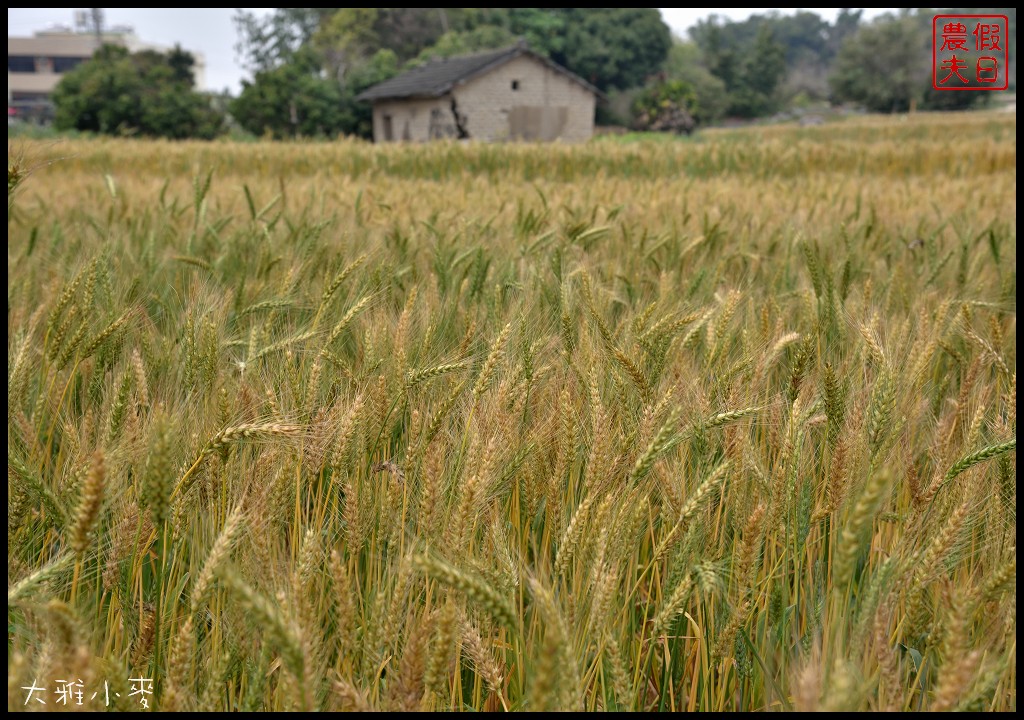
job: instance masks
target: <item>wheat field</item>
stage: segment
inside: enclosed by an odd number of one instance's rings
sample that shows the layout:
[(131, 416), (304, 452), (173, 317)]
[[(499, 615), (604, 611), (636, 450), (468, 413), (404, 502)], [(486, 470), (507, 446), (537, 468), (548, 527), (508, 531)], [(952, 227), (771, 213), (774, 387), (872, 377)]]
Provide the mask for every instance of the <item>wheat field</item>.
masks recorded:
[[(171, 143), (133, 140), (9, 141), (8, 344), (8, 708), (26, 709), (299, 710), (1016, 710), (1016, 115), (981, 113), (857, 119), (820, 127), (706, 131), (690, 142), (596, 140), (580, 146)], [(57, 686), (71, 678), (84, 693), (61, 704)]]

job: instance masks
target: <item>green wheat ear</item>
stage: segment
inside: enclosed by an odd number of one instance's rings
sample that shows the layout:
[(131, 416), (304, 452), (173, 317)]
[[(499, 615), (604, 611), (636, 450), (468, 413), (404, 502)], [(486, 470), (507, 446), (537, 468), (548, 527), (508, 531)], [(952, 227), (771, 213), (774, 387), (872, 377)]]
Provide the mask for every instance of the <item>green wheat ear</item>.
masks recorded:
[(1003, 455), (1015, 449), (1016, 445), (1016, 439), (1014, 438), (1006, 442), (988, 446), (965, 456), (960, 459), (950, 467), (945, 476), (947, 482), (955, 478), (972, 467), (979, 464)]
[(93, 456), (90, 466), (82, 491), (71, 534), (71, 545), (76, 555), (81, 558), (89, 547), (92, 532), (98, 519), (103, 498), (106, 476), (105, 458), (103, 451), (97, 451)]
[(421, 555), (414, 559), (414, 566), (427, 576), (461, 592), (501, 624), (510, 629), (515, 629), (518, 624), (517, 616), (509, 600), (482, 579), (464, 571), (438, 558), (428, 555)]
[(172, 455), (173, 451), (173, 441), (170, 420), (161, 414), (154, 422), (150, 446), (143, 471), (142, 488), (143, 503), (149, 508), (155, 526), (160, 527), (169, 518), (170, 500), (174, 485), (174, 471)]

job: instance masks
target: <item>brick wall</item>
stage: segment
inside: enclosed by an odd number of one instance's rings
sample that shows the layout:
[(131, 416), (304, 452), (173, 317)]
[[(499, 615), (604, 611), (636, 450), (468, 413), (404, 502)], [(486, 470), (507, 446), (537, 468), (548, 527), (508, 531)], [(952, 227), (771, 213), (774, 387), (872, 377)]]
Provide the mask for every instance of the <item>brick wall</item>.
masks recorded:
[[(520, 56), (489, 72), (456, 87), (453, 91), (458, 111), (472, 140), (501, 141), (519, 139), (555, 139), (567, 142), (581, 142), (593, 136), (595, 96), (581, 85), (529, 56)], [(374, 137), (377, 142), (385, 142), (385, 116), (391, 117), (391, 139), (419, 141), (457, 136), (451, 109), (451, 96), (437, 99), (380, 101), (374, 105)]]
[[(466, 116), (468, 129), (472, 138), (491, 141), (511, 139), (509, 117), (516, 107), (529, 108), (567, 108), (566, 120), (557, 137), (565, 142), (579, 142), (590, 138), (593, 132), (595, 96), (584, 87), (528, 56), (521, 56), (510, 61), (490, 72), (471, 80), (454, 90), (460, 113)], [(513, 89), (514, 80), (518, 89)]]
[(391, 134), (391, 141), (411, 140), (420, 142), (441, 137), (454, 136), (454, 123), (450, 107), (450, 98), (428, 99), (390, 100), (375, 103), (373, 113), (373, 131), (375, 142), (388, 142), (385, 134), (386, 118), (390, 116)]

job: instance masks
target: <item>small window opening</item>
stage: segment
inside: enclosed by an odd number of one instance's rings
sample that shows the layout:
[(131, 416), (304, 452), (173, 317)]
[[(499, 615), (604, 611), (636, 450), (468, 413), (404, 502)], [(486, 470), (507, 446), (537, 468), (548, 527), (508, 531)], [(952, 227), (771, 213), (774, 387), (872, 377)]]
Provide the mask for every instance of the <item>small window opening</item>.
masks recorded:
[(511, 83), (511, 88), (514, 92), (515, 91), (519, 90), (520, 85), (520, 81), (518, 80), (512, 80)]

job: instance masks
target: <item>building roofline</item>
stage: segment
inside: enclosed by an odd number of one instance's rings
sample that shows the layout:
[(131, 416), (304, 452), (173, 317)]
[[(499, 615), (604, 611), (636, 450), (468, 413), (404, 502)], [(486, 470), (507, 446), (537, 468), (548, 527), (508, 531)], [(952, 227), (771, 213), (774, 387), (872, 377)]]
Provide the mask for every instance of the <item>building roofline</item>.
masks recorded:
[[(503, 51), (498, 50), (494, 60), (455, 79), (428, 91), (392, 92), (379, 93), (374, 91), (382, 85), (410, 72), (415, 72), (415, 68), (369, 88), (356, 96), (356, 100), (372, 102), (397, 99), (436, 98), (446, 95), (456, 87), (462, 85), (495, 69), (518, 57), (528, 56), (540, 62), (550, 69), (564, 76), (582, 86), (604, 102), (608, 97), (592, 84), (546, 57), (530, 49), (521, 41)], [(456, 57), (472, 57), (471, 54)], [(491, 53), (477, 53), (481, 55)], [(444, 62), (439, 60), (431, 62)]]

